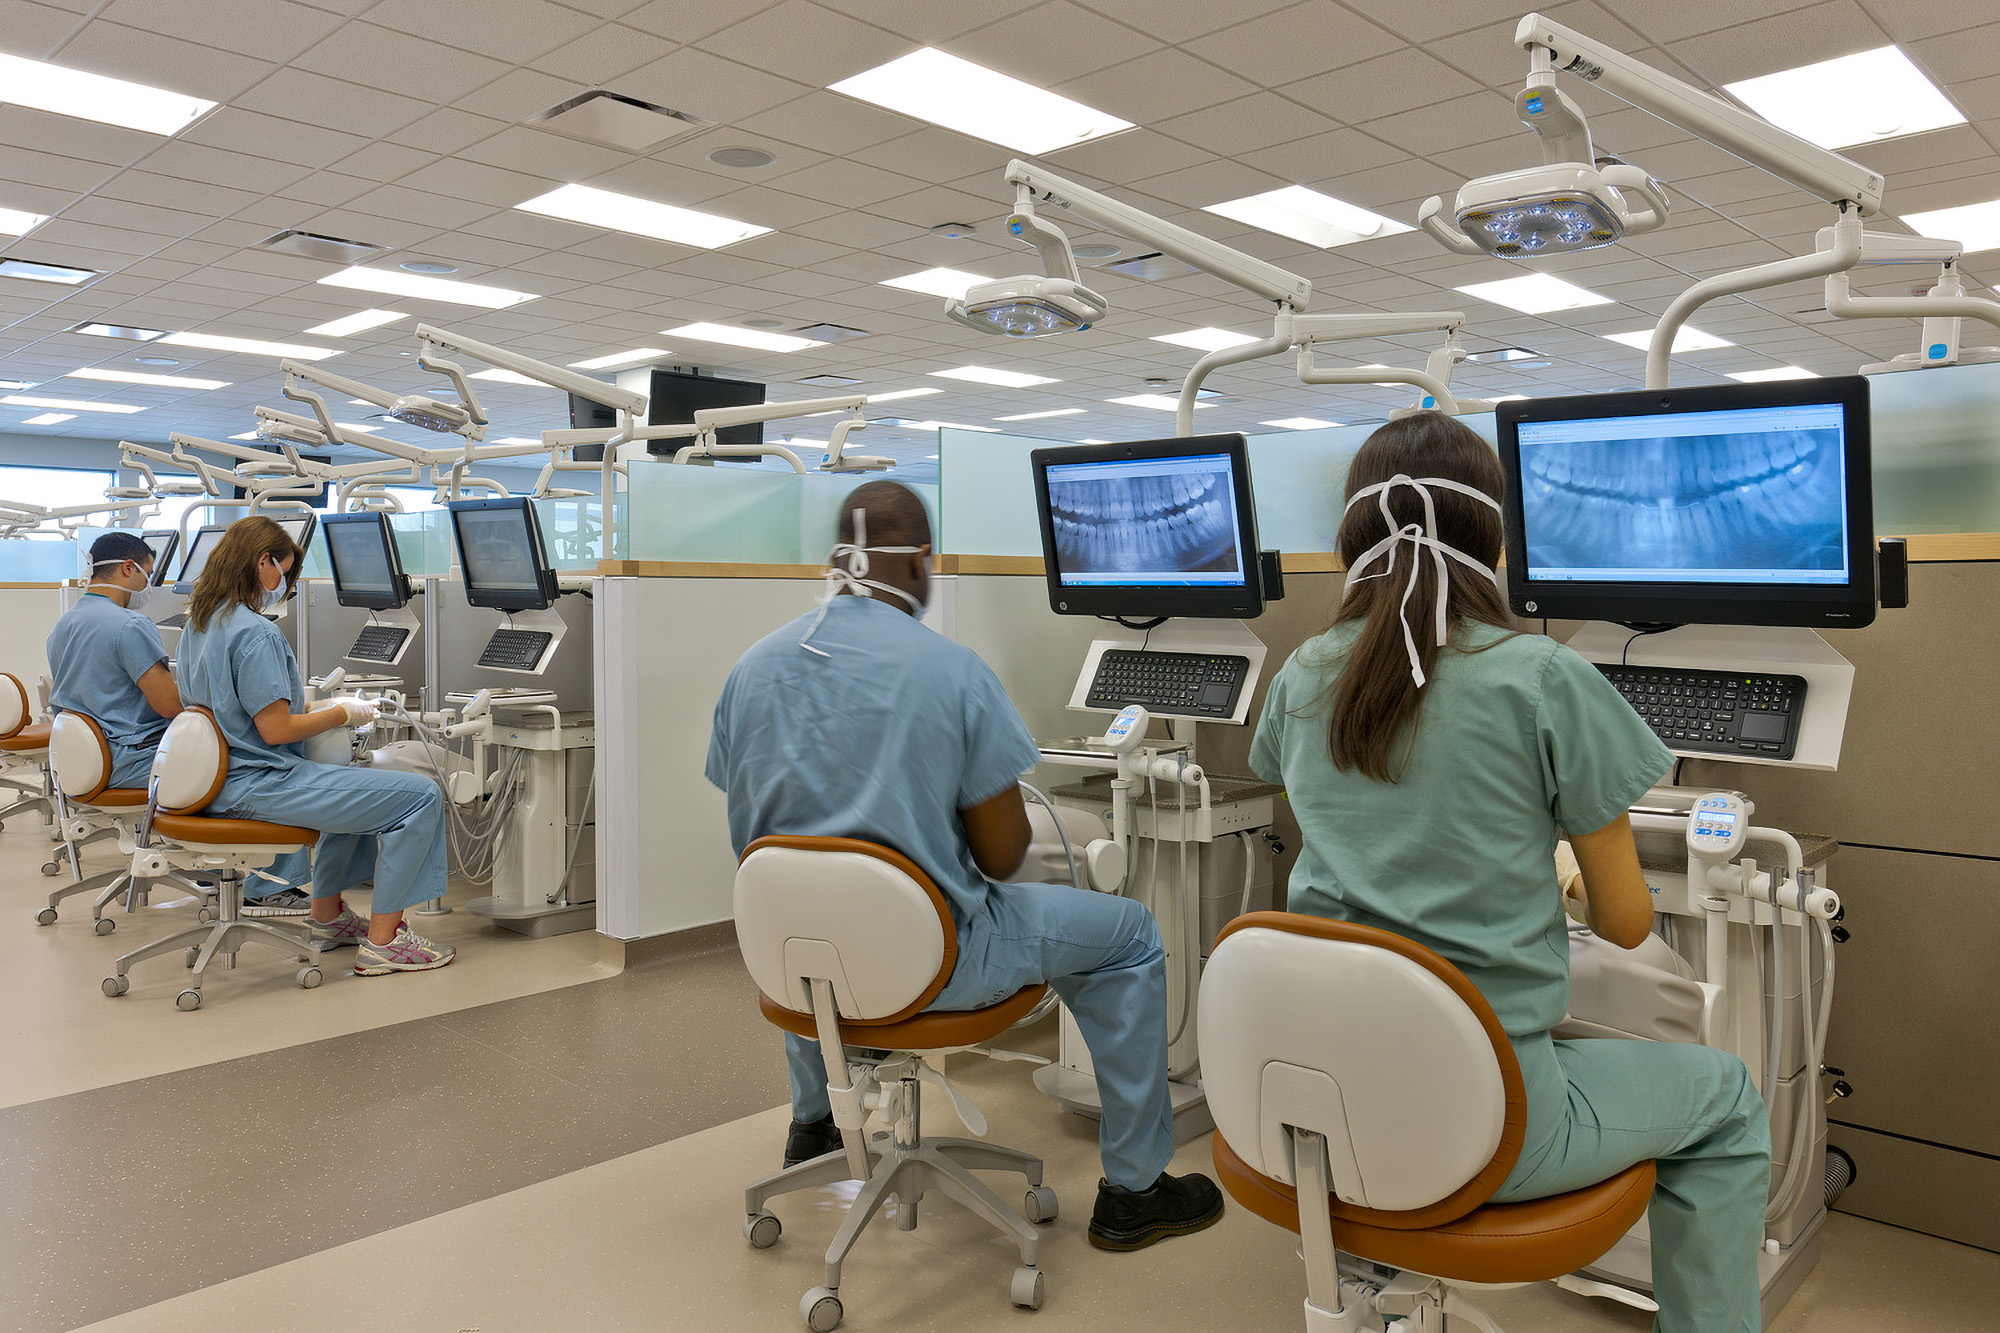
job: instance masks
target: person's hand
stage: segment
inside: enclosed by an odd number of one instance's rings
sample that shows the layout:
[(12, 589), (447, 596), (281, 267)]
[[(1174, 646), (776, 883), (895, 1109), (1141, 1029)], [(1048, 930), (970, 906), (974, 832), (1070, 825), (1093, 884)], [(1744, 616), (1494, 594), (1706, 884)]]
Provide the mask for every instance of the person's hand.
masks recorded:
[(379, 713), (376, 703), (356, 697), (344, 697), (332, 701), (333, 706), (343, 711), (345, 724), (351, 727), (358, 727), (370, 724), (377, 720)]
[(1562, 891), (1565, 912), (1574, 920), (1587, 925), (1588, 921), (1583, 878), (1579, 864), (1567, 840), (1557, 840), (1554, 856), (1556, 877)]

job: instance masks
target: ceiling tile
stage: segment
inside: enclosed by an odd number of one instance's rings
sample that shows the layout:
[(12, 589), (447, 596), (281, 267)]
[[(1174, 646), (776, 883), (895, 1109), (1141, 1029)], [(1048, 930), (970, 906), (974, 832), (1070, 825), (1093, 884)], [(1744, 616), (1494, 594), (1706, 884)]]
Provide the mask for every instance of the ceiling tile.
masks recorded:
[(1256, 90), (1254, 85), (1178, 49), (1164, 49), (1064, 84), (1055, 91), (1139, 125), (1146, 125), (1243, 97)]
[(577, 181), (632, 163), (629, 154), (582, 142), (524, 126), (511, 126), (461, 151), (459, 156), (469, 160), (550, 180)]
[(33, 202), (17, 202), (6, 205), (45, 213), (54, 211), (71, 197), (97, 188), (113, 177), (117, 169), (108, 165), (0, 143), (0, 183), (0, 195), (26, 201), (33, 195)]
[(857, 18), (922, 43), (934, 45), (1033, 6), (1039, 0), (935, 0), (915, 6), (907, 0), (817, 0), (822, 7)]
[(179, 142), (196, 144), (220, 150), (264, 156), (278, 155), (285, 161), (304, 167), (324, 167), (364, 147), (368, 141), (362, 137), (236, 107), (222, 107), (176, 138)]
[(1286, 85), (1284, 94), (1343, 123), (1357, 124), (1477, 91), (1473, 81), (1416, 48), (1406, 48), (1369, 62), (1363, 78), (1336, 71)]
[(234, 105), (374, 139), (403, 127), (434, 108), (431, 103), (377, 89), (373, 90), (292, 65), (275, 73), (234, 101)]
[[(1833, 0), (1784, 14), (1740, 23), (1724, 30), (1675, 42), (1675, 54), (1682, 62), (1715, 85), (1756, 77), (1891, 44), (1887, 32), (1853, 0)], [(1992, 72), (1989, 66), (1979, 73)]]
[(1182, 43), (1246, 19), (1284, 8), (1297, 0), (1234, 0), (1226, 5), (1212, 3), (1208, 0), (1081, 0), (1088, 8), (1171, 43)]
[(504, 122), (526, 121), (540, 116), (589, 90), (589, 83), (526, 69), (516, 69), (458, 100), (456, 108)]
[(512, 64), (520, 64), (574, 41), (599, 25), (596, 20), (548, 0), (382, 0), (367, 10), (368, 23), (462, 48)]
[(35, 110), (0, 102), (0, 144), (30, 145), (65, 156), (107, 165), (124, 166), (139, 161), (163, 143), (159, 136)]
[(1312, 0), (1247, 21), (1187, 44), (1185, 48), (1227, 70), (1267, 86), (1276, 86), (1323, 72), (1348, 67), (1402, 47), (1402, 39), (1342, 8), (1331, 0)]
[(534, 61), (534, 68), (542, 72), (595, 86), (609, 86), (616, 92), (616, 79), (629, 71), (662, 58), (676, 48), (676, 41), (636, 27), (618, 24), (606, 24), (595, 28), (558, 49), (541, 56)]
[(686, 112), (708, 122), (736, 123), (791, 101), (810, 91), (809, 86), (690, 47), (685, 47), (620, 77), (620, 90), (633, 97)]
[(419, 90), (433, 103), (450, 103), (502, 76), (510, 65), (450, 46), (365, 23), (347, 23), (295, 59), (292, 66), (372, 89), (397, 93)]
[(906, 54), (921, 44), (912, 38), (879, 28), (804, 0), (787, 0), (700, 39), (699, 46), (705, 51), (781, 75), (811, 87), (822, 87)]
[(214, 46), (224, 42), (229, 49), (263, 60), (284, 62), (327, 34), (341, 22), (338, 16), (288, 0), (203, 0), (197, 5), (181, 0), (116, 0), (102, 11), (104, 19), (136, 29)]
[[(949, 53), (1039, 87), (1051, 87), (1161, 49), (1164, 43), (1142, 31), (1102, 17), (1065, 0), (1052, 0), (958, 38), (949, 44)], [(1049, 41), (1050, 33), (1063, 33), (1061, 42)]]
[(1291, 100), (1270, 92), (1260, 92), (1192, 114), (1161, 122), (1156, 128), (1162, 133), (1217, 154), (1234, 157), (1339, 129), (1335, 123)]
[(65, 38), (77, 29), (82, 21), (77, 13), (36, 3), (13, 3), (8, 6), (6, 22), (7, 47), (10, 53), (37, 59), (47, 59), (59, 48)]
[(772, 185), (787, 192), (848, 207), (860, 207), (905, 194), (917, 188), (922, 183), (911, 177), (849, 160), (832, 160), (777, 178)]
[(840, 155), (912, 133), (912, 120), (836, 93), (817, 91), (798, 98), (772, 110), (739, 120), (742, 129), (830, 154)]
[(56, 63), (118, 78), (167, 87), (176, 92), (217, 101), (231, 101), (274, 69), (267, 61), (107, 22), (97, 19), (63, 46)]

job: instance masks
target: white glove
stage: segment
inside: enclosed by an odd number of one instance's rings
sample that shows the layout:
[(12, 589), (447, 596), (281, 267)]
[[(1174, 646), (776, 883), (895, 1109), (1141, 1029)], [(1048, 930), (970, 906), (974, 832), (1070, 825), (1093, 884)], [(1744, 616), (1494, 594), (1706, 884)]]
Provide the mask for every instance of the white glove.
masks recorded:
[(344, 697), (332, 701), (344, 712), (346, 725), (353, 727), (359, 727), (370, 724), (377, 720), (379, 713), (378, 707), (374, 702), (356, 697)]
[(1555, 866), (1558, 883), (1563, 892), (1565, 913), (1573, 920), (1588, 925), (1588, 919), (1583, 878), (1579, 864), (1569, 843), (1565, 840), (1557, 840), (1554, 856)]

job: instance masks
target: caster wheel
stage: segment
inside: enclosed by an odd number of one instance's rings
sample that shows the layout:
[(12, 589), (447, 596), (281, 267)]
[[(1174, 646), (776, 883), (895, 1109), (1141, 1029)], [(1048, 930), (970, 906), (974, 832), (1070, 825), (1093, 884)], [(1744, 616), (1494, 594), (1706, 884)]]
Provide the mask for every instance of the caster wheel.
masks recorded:
[(98, 936), (108, 936), (116, 930), (116, 921), (111, 918), (98, 918), (93, 924), (93, 932)]
[(1044, 1299), (1044, 1275), (1038, 1268), (1023, 1266), (1015, 1269), (1010, 1286), (1010, 1299), (1013, 1305), (1030, 1310), (1040, 1310)]
[(57, 910), (52, 907), (45, 907), (38, 912), (36, 917), (37, 925), (48, 926), (55, 924), (58, 918)]
[(40, 868), (42, 876), (53, 877), (61, 873), (61, 867), (58, 862), (53, 861), (42, 864)]
[(190, 947), (183, 952), (184, 967), (191, 969), (195, 967), (199, 957), (199, 948)]
[(129, 978), (122, 975), (116, 975), (105, 978), (101, 984), (101, 991), (108, 997), (115, 998), (126, 994), (129, 989)]
[(1036, 1186), (1027, 1190), (1023, 1207), (1025, 1217), (1031, 1222), (1039, 1224), (1054, 1221), (1058, 1215), (1057, 1197), (1052, 1187)]
[(782, 1230), (781, 1220), (767, 1210), (747, 1216), (742, 1227), (745, 1237), (752, 1247), (758, 1249), (769, 1249), (779, 1241)]
[(844, 1314), (843, 1308), (837, 1296), (831, 1289), (821, 1286), (809, 1290), (802, 1299), (799, 1307), (801, 1316), (812, 1333), (830, 1333), (839, 1326)]
[(306, 989), (316, 988), (322, 983), (323, 977), (321, 969), (316, 966), (308, 966), (301, 969), (297, 975), (297, 980), (300, 987)]
[(197, 923), (202, 924), (209, 924), (219, 919), (215, 910), (207, 906), (203, 906), (197, 910)]
[(197, 989), (189, 989), (181, 992), (176, 999), (176, 1008), (182, 1011), (193, 1011), (199, 1008), (201, 1003), (201, 992)]

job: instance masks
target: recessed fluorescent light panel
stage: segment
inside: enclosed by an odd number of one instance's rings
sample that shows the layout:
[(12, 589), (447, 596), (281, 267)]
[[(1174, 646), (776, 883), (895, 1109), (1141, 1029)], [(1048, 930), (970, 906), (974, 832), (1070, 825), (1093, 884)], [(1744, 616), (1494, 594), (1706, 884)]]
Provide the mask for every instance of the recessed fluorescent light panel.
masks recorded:
[(0, 208), (0, 235), (22, 235), (47, 220), (47, 216), (35, 214), (13, 209)]
[(319, 284), (490, 309), (502, 309), (535, 299), (536, 295), (497, 287), (404, 272), (355, 266), (321, 278)]
[[(1117, 404), (1167, 411), (1178, 411), (1179, 404), (1177, 398), (1156, 394), (1144, 394), (1115, 398), (1107, 401)], [(1208, 408), (1209, 404), (1198, 402), (1194, 405), (1198, 409)]]
[(47, 412), (25, 419), (23, 425), (38, 426), (52, 425), (75, 419), (75, 413), (66, 413)]
[(871, 404), (910, 398), (934, 395), (945, 391), (935, 387), (918, 387), (897, 390), (881, 393), (869, 393), (868, 397)]
[(924, 294), (953, 299), (962, 299), (971, 286), (988, 280), (977, 275), (948, 268), (939, 267), (881, 282), (878, 285)]
[(930, 431), (945, 429), (959, 430), (978, 433), (1002, 433), (995, 427), (929, 420), (904, 422), (903, 429)]
[(1570, 310), (1611, 303), (1609, 298), (1546, 274), (1531, 274), (1508, 279), (1456, 287), (1459, 292), (1525, 313), (1536, 315)]
[(1210, 327), (1204, 327), (1173, 334), (1152, 336), (1151, 340), (1208, 352), (1224, 350), (1249, 344), (1259, 340), (1254, 337)]
[(158, 339), (159, 343), (232, 353), (268, 356), (297, 360), (316, 361), (338, 355), (334, 350), (312, 346), (270, 342), (203, 333), (179, 332), (167, 334)]
[[(1671, 351), (1674, 355), (1734, 346), (1735, 344), (1686, 325), (1676, 331)], [(1603, 335), (1606, 339), (1643, 351), (1650, 350), (1654, 329), (1648, 328), (1623, 333)]]
[(511, 370), (495, 368), (474, 373), (468, 376), (469, 379), (482, 380), (533, 387), (546, 388), (552, 387), (543, 382)]
[(81, 412), (99, 412), (119, 414), (131, 414), (146, 410), (142, 407), (110, 403), (49, 398), (36, 396), (10, 395), (0, 399), (0, 404)]
[(68, 332), (101, 337), (108, 337), (140, 341), (153, 341), (167, 336), (168, 331), (132, 326), (119, 326), (100, 323), (86, 323), (71, 328)]
[(44, 264), (13, 258), (0, 259), (0, 276), (75, 286), (99, 275), (96, 271), (66, 266)]
[(1903, 220), (1921, 235), (1931, 238), (1958, 241), (1967, 253), (2000, 248), (2000, 199), (1931, 211), (1903, 214)]
[(1784, 366), (1766, 369), (1729, 373), (1728, 377), (1739, 382), (1750, 383), (1762, 383), (1789, 380), (1819, 378), (1818, 373), (1795, 366)]
[(1321, 248), (1331, 248), (1380, 236), (1413, 231), (1411, 226), (1307, 188), (1294, 186), (1208, 206), (1203, 210)]
[(175, 135), (218, 104), (145, 85), (0, 53), (0, 101), (44, 111), (167, 136)]
[(1008, 422), (1026, 421), (1084, 414), (1085, 408), (1064, 408), (997, 417), (996, 420)]
[(769, 228), (680, 207), (571, 183), (515, 206), (520, 210), (600, 228), (610, 229), (697, 248), (714, 249), (770, 232)]
[(1023, 388), (1058, 382), (1054, 379), (1029, 374), (979, 366), (968, 366), (928, 373), (934, 376), (1010, 388)]
[(409, 317), (401, 312), (377, 309), (370, 309), (322, 324), (306, 330), (309, 335), (344, 338), (389, 324)]
[(716, 344), (738, 346), (759, 350), (786, 353), (827, 345), (817, 340), (704, 322), (698, 322), (672, 329), (660, 330), (666, 336), (678, 336)]
[(668, 349), (650, 348), (639, 348), (569, 364), (571, 369), (596, 370), (628, 366), (653, 360), (668, 355)]
[(1094, 140), (1132, 128), (1132, 124), (1043, 89), (929, 47), (923, 49), (829, 86), (831, 90), (1024, 153), (1040, 154)]
[(39, 382), (8, 379), (0, 379), (0, 391), (19, 391), (34, 387)]
[(196, 390), (212, 390), (229, 387), (230, 382), (199, 378), (164, 375), (96, 368), (81, 368), (64, 375), (68, 378)]
[(263, 441), (264, 437), (258, 431), (250, 431), (229, 436), (229, 440), (240, 441)]
[(1892, 45), (1725, 85), (1726, 90), (1770, 122), (1824, 148), (1835, 149), (1920, 133), (1963, 123), (1967, 120), (1897, 47)]
[(1306, 417), (1290, 418), (1266, 421), (1259, 424), (1275, 428), (1289, 430), (1306, 430), (1336, 427), (1342, 423)]
[(343, 430), (365, 433), (372, 433), (381, 429), (380, 425), (367, 423), (343, 422), (335, 422), (336, 426)]

